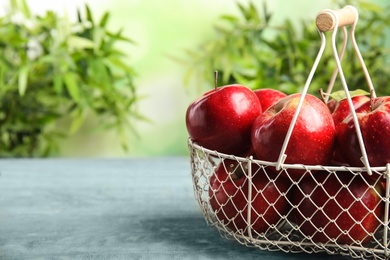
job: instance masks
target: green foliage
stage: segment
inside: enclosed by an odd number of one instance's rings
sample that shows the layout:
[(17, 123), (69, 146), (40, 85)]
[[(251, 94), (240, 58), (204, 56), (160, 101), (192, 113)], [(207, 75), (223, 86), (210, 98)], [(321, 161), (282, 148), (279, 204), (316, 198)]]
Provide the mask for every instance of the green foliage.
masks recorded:
[[(223, 85), (235, 83), (243, 84), (253, 89), (262, 88), (274, 88), (289, 93), (300, 92), (312, 67), (320, 47), (321, 39), (313, 20), (294, 21), (288, 18), (281, 24), (275, 25), (271, 23), (272, 15), (265, 4), (260, 8), (252, 3), (246, 5), (238, 3), (239, 15), (222, 15), (215, 26), (215, 37), (201, 44), (195, 49), (187, 50), (184, 62), (188, 68), (185, 78), (185, 83), (194, 78), (198, 80), (198, 86), (204, 86), (207, 81), (206, 89), (213, 85), (213, 70), (219, 70), (219, 84)], [(378, 95), (390, 94), (387, 84), (390, 80), (390, 66), (388, 66), (389, 43), (385, 41), (390, 25), (390, 9), (371, 3), (360, 1), (335, 1), (331, 8), (337, 9), (349, 4), (355, 5), (359, 12), (359, 20), (355, 34), (359, 46), (374, 83)], [(349, 43), (342, 64), (343, 70), (350, 89), (366, 88), (367, 84), (362, 70), (351, 45)], [(312, 94), (317, 94), (320, 89), (327, 89), (332, 74), (335, 67), (335, 62), (331, 51), (330, 40), (327, 47), (309, 89)], [(337, 80), (334, 90), (341, 89), (341, 83)], [(340, 29), (338, 43), (341, 48), (342, 34)], [(326, 36), (330, 39), (332, 32), (328, 32)]]
[[(64, 138), (78, 130), (88, 115), (93, 114), (97, 115), (99, 128), (114, 128), (121, 137), (121, 143), (126, 150), (126, 135), (132, 132), (133, 121), (143, 117), (136, 112), (138, 97), (133, 81), (136, 72), (125, 62), (126, 55), (116, 45), (120, 43), (133, 44), (132, 40), (124, 37), (121, 30), (114, 32), (107, 29), (109, 13), (105, 13), (100, 20), (95, 20), (90, 8), (86, 5), (83, 11), (78, 10), (78, 21), (70, 22), (67, 17), (62, 17), (49, 10), (42, 16), (33, 15), (24, 0), (11, 0), (8, 13), (0, 19), (0, 157), (50, 156), (59, 152), (58, 138)], [(59, 122), (70, 121), (70, 126), (65, 126)]]

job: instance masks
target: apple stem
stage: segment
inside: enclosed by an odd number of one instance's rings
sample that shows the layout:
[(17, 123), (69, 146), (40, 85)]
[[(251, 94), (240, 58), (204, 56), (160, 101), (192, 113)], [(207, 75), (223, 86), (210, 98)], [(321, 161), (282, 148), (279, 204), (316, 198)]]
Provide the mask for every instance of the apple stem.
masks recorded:
[(327, 104), (326, 100), (325, 95), (322, 88), (319, 89), (319, 94), (321, 98), (322, 101), (326, 104)]
[(218, 84), (218, 70), (215, 70), (214, 73), (214, 89), (217, 90)]

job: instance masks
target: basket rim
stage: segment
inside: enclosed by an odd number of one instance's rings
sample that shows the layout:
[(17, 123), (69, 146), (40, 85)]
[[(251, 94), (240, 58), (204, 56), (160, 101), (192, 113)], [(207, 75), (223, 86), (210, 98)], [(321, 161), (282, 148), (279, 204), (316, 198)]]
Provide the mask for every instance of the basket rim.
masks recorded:
[[(266, 161), (264, 160), (255, 159), (251, 156), (247, 157), (242, 157), (240, 156), (227, 154), (219, 152), (218, 151), (209, 149), (200, 145), (195, 142), (189, 137), (188, 140), (188, 145), (190, 149), (196, 149), (211, 155), (221, 158), (228, 159), (232, 159), (240, 162), (244, 162), (248, 163), (249, 162), (265, 166), (276, 167), (277, 162)], [(297, 169), (310, 171), (312, 170), (316, 171), (320, 170), (331, 171), (367, 172), (367, 168), (365, 167), (337, 166), (327, 165), (309, 165), (301, 164), (295, 163), (297, 164), (291, 164), (283, 163), (280, 170), (289, 169)], [(376, 172), (388, 172), (390, 168), (390, 163), (384, 166), (370, 167), (371, 171)]]

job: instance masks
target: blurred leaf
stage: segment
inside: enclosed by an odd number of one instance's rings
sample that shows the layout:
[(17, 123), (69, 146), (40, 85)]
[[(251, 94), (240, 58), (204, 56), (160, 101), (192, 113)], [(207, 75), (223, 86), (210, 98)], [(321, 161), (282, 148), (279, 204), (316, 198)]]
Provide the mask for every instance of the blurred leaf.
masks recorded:
[(225, 20), (232, 22), (237, 22), (238, 20), (238, 18), (232, 15), (222, 15), (221, 14), (220, 19)]
[(110, 85), (110, 78), (109, 73), (102, 59), (94, 58), (96, 59), (90, 59), (88, 62), (89, 71), (89, 75), (91, 76), (98, 86), (102, 86), (103, 88)]
[(70, 95), (75, 102), (80, 102), (80, 96), (78, 84), (77, 80), (77, 76), (75, 73), (71, 72), (68, 72), (64, 74), (64, 82), (67, 89)]
[(376, 4), (368, 2), (363, 2), (363, 0), (360, 4), (360, 8), (374, 13), (379, 13), (383, 11), (383, 10), (384, 9)]
[(72, 115), (72, 119), (73, 119), (69, 130), (70, 134), (73, 134), (79, 130), (81, 126), (85, 119), (85, 117), (82, 112), (83, 111), (77, 110), (76, 109)]
[(32, 17), (31, 16), (30, 10), (25, 0), (19, 0), (20, 2), (20, 8), (24, 15), (28, 18)]
[(106, 32), (107, 36), (109, 36), (111, 37), (111, 41), (115, 41), (114, 42), (118, 40), (123, 41), (134, 44), (137, 43), (134, 40), (122, 35), (123, 31), (123, 29), (121, 29), (115, 33), (110, 32)]
[(109, 18), (110, 14), (107, 12), (105, 12), (99, 24), (99, 27), (103, 27), (104, 28), (107, 24), (107, 22)]
[[(209, 40), (198, 43), (190, 50), (186, 50), (178, 60), (182, 63), (187, 61), (187, 70), (183, 79), (186, 85), (194, 79), (198, 82), (198, 91), (206, 91), (202, 86), (208, 87), (214, 81), (210, 75), (215, 69), (220, 70), (222, 77), (222, 85), (237, 83), (245, 84), (253, 89), (267, 87), (281, 90), (289, 94), (301, 91), (320, 47), (321, 40), (314, 21), (302, 20), (297, 23), (288, 17), (281, 22), (271, 23), (272, 14), (269, 13), (265, 0), (262, 5), (254, 1), (246, 3), (237, 3), (238, 15), (227, 14), (221, 15), (215, 24), (216, 32)], [(390, 42), (386, 40), (390, 30), (390, 8), (385, 8), (369, 1), (347, 0), (337, 0), (328, 8), (336, 9), (352, 3), (359, 11), (359, 21), (355, 34), (367, 67), (374, 82), (377, 95), (389, 95), (390, 91), (387, 86), (390, 81), (390, 61), (389, 56)], [(354, 52), (353, 48), (347, 48), (342, 66), (351, 91), (361, 88), (366, 84), (366, 79)], [(317, 95), (319, 89), (327, 86), (335, 66), (333, 55), (327, 47), (309, 88), (309, 93)], [(342, 89), (338, 78), (335, 84), (334, 91)]]
[(19, 95), (24, 96), (25, 93), (27, 88), (28, 80), (28, 76), (29, 70), (28, 66), (24, 66), (19, 70), (18, 79), (18, 87)]
[(263, 3), (263, 16), (266, 23), (267, 25), (268, 23), (271, 19), (272, 15), (269, 13), (268, 8), (265, 1)]
[[(107, 26), (110, 15), (107, 11), (96, 25), (94, 20), (92, 11), (87, 4), (82, 11), (78, 9), (76, 22), (72, 22), (65, 16), (61, 17), (55, 12), (49, 10), (40, 16), (30, 13), (26, 0), (9, 0), (10, 7), (4, 15), (0, 17), (0, 136), (0, 157), (9, 156), (17, 157), (58, 155), (60, 151), (58, 143), (58, 138), (65, 138), (80, 129), (87, 115), (94, 114), (99, 119), (98, 126), (110, 126), (117, 131), (122, 131), (123, 143), (134, 128), (133, 121), (145, 119), (138, 114), (136, 103), (140, 100), (133, 79), (136, 75), (134, 68), (127, 61), (127, 53), (117, 46), (122, 43), (133, 43), (132, 39), (125, 36), (122, 30), (111, 31)], [(58, 122), (67, 122), (70, 118), (69, 133), (57, 128)], [(19, 19), (12, 19), (16, 14)]]
[(135, 71), (122, 60), (121, 59), (114, 56), (110, 56), (106, 58), (108, 59), (104, 59), (103, 62), (107, 62), (108, 63), (112, 65), (110, 66), (114, 66), (118, 68), (119, 68), (127, 73), (131, 74), (135, 74)]
[(81, 12), (78, 8), (77, 11), (77, 20), (80, 24), (83, 20), (82, 17)]
[(86, 4), (85, 7), (85, 9), (87, 17), (87, 21), (91, 22), (92, 25), (94, 25), (94, 22), (92, 13), (89, 6)]
[(60, 95), (62, 93), (63, 89), (63, 81), (61, 76), (57, 75), (55, 76), (54, 76), (53, 80), (54, 86), (54, 90), (55, 88), (56, 93)]
[(80, 49), (94, 48), (95, 45), (94, 42), (88, 39), (82, 37), (74, 36), (70, 36), (68, 39), (68, 43), (69, 47), (73, 48)]

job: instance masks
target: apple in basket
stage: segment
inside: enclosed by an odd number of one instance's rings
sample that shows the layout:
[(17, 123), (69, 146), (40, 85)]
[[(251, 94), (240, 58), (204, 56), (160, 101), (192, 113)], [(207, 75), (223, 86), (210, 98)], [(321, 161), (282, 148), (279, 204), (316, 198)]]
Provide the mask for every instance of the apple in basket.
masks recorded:
[[(346, 98), (343, 99), (337, 102), (337, 105), (336, 105), (332, 114), (336, 130), (337, 132), (338, 127), (342, 122), (351, 112), (348, 101)], [(361, 106), (365, 103), (371, 99), (367, 96), (363, 95), (360, 95), (351, 97), (352, 104), (355, 110)]]
[(335, 99), (331, 99), (327, 102), (327, 106), (331, 113), (333, 113), (336, 107), (338, 106), (339, 102)]
[[(252, 166), (252, 185), (250, 185), (248, 174), (247, 163), (238, 163), (237, 161), (225, 159), (216, 169), (210, 180), (209, 194), (210, 204), (218, 220), (224, 225), (233, 231), (243, 234), (248, 234), (250, 226), (253, 237), (267, 231), (271, 227), (275, 228), (286, 216), (290, 208), (286, 194), (290, 184), (285, 178), (269, 179), (268, 169), (262, 168), (254, 164)], [(251, 191), (251, 211), (250, 215), (251, 219), (251, 223), (247, 222), (248, 212), (248, 202), (250, 189)]]
[[(323, 101), (312, 95), (306, 94), (298, 117), (287, 146), (285, 154), (287, 155), (285, 163), (292, 164), (319, 165), (327, 165), (330, 161), (333, 155), (335, 139), (335, 128), (332, 116), (328, 108)], [(253, 124), (251, 138), (253, 149), (256, 154), (258, 159), (273, 162), (277, 161), (299, 101), (302, 95), (300, 94), (292, 94), (282, 99), (270, 107), (259, 116)], [(290, 178), (297, 179), (306, 171), (300, 170), (289, 170)]]
[(216, 88), (206, 93), (189, 105), (186, 114), (186, 125), (190, 138), (196, 143), (206, 148), (228, 154), (240, 154), (249, 150), (251, 146), (250, 139), (251, 128), (254, 121), (257, 117), (262, 112), (260, 102), (252, 90), (242, 85), (236, 84)]
[[(343, 121), (351, 112), (348, 101), (345, 97), (339, 101), (337, 101), (337, 103), (332, 114), (333, 120), (335, 125), (336, 133), (337, 133), (339, 125), (343, 122)], [(343, 156), (338, 143), (336, 139), (336, 146), (334, 155), (332, 160), (332, 164), (339, 165), (348, 165), (345, 160)], [(353, 106), (355, 110), (361, 106), (365, 103), (371, 99), (367, 96), (363, 95), (352, 96), (351, 100), (353, 104)], [(330, 99), (332, 100), (330, 101), (334, 100), (336, 99)]]
[[(339, 114), (335, 117), (336, 120), (335, 125), (337, 125), (337, 122), (340, 122), (350, 113), (350, 110), (348, 102), (345, 91), (344, 90), (340, 90), (330, 94), (331, 99), (326, 103), (331, 113), (334, 114), (334, 113), (337, 107), (338, 112), (335, 114)], [(354, 110), (370, 98), (368, 97), (370, 93), (364, 90), (360, 89), (355, 89), (357, 90), (352, 90), (348, 91), (350, 96), (351, 97), (354, 108)], [(321, 89), (321, 94), (323, 97), (323, 93)]]
[(292, 203), (298, 207), (294, 210), (296, 222), (300, 230), (306, 237), (314, 242), (346, 244), (363, 245), (369, 242), (380, 226), (380, 221), (384, 208), (384, 203), (381, 199), (383, 195), (383, 190), (379, 180), (374, 181), (365, 179), (360, 175), (345, 172), (331, 173), (323, 171), (312, 175), (308, 174), (294, 189), (292, 193)]
[(263, 89), (258, 89), (254, 90), (254, 92), (257, 96), (259, 98), (262, 109), (262, 111), (264, 111), (269, 107), (281, 99), (287, 96), (288, 95), (283, 92), (275, 89), (267, 88), (261, 88)]
[[(370, 166), (384, 166), (388, 163), (390, 163), (390, 96), (385, 96), (383, 97), (373, 98), (365, 103), (356, 110), (358, 120), (366, 152), (369, 160)], [(362, 155), (352, 115), (349, 115), (340, 125), (337, 132), (337, 140), (340, 145), (340, 148), (347, 162), (352, 166), (363, 166), (361, 159)]]

